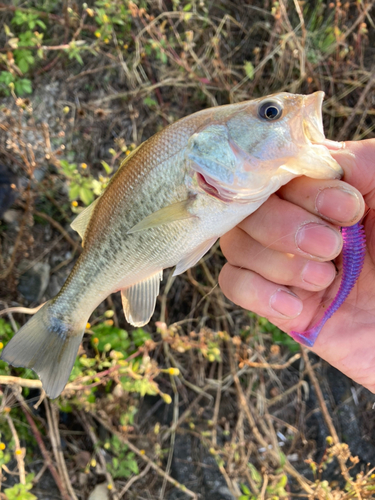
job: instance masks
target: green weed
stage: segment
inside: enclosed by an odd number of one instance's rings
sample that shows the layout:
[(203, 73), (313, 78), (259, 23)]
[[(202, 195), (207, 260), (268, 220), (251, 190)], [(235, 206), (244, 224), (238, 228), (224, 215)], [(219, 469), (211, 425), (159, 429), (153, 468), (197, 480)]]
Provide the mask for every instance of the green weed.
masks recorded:
[(134, 474), (138, 474), (139, 472), (137, 461), (136, 461), (134, 452), (128, 451), (128, 447), (119, 440), (117, 436), (112, 436), (111, 440), (107, 441), (104, 445), (104, 448), (111, 452), (111, 453), (115, 455), (112, 459), (111, 463), (108, 465), (108, 469), (112, 475), (114, 479), (121, 478), (127, 478)]
[(7, 500), (37, 500), (37, 497), (30, 492), (33, 486), (32, 481), (35, 475), (31, 473), (26, 476), (26, 484), (15, 484), (12, 488), (7, 488), (3, 491)]
[(270, 333), (272, 337), (272, 342), (278, 345), (282, 345), (288, 348), (290, 352), (294, 353), (300, 351), (300, 345), (296, 342), (286, 333), (282, 331), (270, 322), (265, 318), (261, 317), (257, 317), (257, 320), (260, 331), (264, 333)]
[[(43, 59), (43, 52), (41, 45), (47, 27), (45, 23), (40, 19), (38, 14), (21, 10), (16, 10), (10, 24), (14, 27), (14, 34), (8, 26), (4, 24), (4, 32), (6, 36), (7, 43), (11, 50), (6, 54), (0, 54), (0, 61), (6, 66), (6, 70), (0, 72), (0, 92), (6, 95), (10, 95), (9, 85), (13, 85), (16, 93), (21, 96), (32, 92), (32, 87), (31, 80), (23, 76), (27, 73), (35, 66), (37, 59)], [(37, 31), (39, 28), (41, 32)]]
[[(109, 181), (109, 177), (99, 176), (99, 179), (94, 178), (91, 174), (86, 172), (87, 167), (86, 163), (79, 166), (75, 163), (70, 163), (65, 160), (61, 160), (60, 163), (62, 171), (66, 178), (68, 183), (69, 195), (70, 200), (73, 202), (80, 199), (86, 206), (90, 205), (94, 199), (102, 193)], [(109, 174), (112, 170), (108, 167), (105, 171)], [(73, 207), (78, 206), (73, 203)]]

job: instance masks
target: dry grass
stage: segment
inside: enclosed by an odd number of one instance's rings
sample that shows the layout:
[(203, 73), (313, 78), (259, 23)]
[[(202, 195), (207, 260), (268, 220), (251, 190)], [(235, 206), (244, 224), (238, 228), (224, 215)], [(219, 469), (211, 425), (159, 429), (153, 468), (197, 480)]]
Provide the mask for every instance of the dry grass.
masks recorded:
[[(3, 467), (3, 486), (14, 472), (25, 483), (25, 467), (40, 471), (33, 480), (35, 495), (48, 468), (62, 498), (86, 498), (95, 485), (105, 480), (112, 498), (166, 499), (172, 486), (190, 498), (199, 498), (200, 483), (184, 484), (176, 479), (176, 463), (185, 464), (178, 451), (178, 442), (191, 443), (191, 460), (200, 478), (205, 470), (219, 470), (223, 483), (234, 497), (267, 499), (299, 497), (317, 499), (373, 498), (375, 482), (371, 468), (350, 453), (338, 416), (340, 408), (328, 390), (321, 363), (304, 351), (292, 354), (284, 342), (277, 344), (272, 326), (232, 305), (221, 293), (216, 282), (224, 260), (217, 245), (199, 265), (176, 279), (167, 274), (154, 320), (147, 328), (153, 339), (135, 351), (143, 364), (141, 378), (153, 384), (155, 376), (161, 396), (156, 400), (125, 392), (120, 382), (123, 366), (113, 358), (110, 367), (72, 382), (57, 404), (45, 401), (35, 411), (30, 404), (40, 393), (25, 394), (19, 387), (40, 388), (38, 380), (21, 380), (18, 371), (0, 375), (2, 436), (7, 436), (16, 461)], [(108, 42), (94, 35), (98, 27), (90, 11), (67, 1), (53, 3), (52, 12), (39, 14), (49, 25), (42, 49), (44, 58), (32, 71), (35, 94), (27, 101), (10, 96), (0, 108), (0, 160), (11, 164), (22, 179), (15, 208), (19, 215), (18, 229), (0, 227), (0, 297), (5, 307), (25, 305), (16, 287), (22, 259), (52, 261), (53, 254), (68, 255), (52, 265), (52, 273), (66, 276), (79, 249), (75, 236), (66, 229), (73, 216), (61, 173), (61, 159), (87, 164), (94, 175), (99, 172), (101, 159), (116, 168), (133, 142), (136, 146), (165, 125), (200, 109), (283, 91), (302, 93), (325, 90), (324, 120), (327, 137), (340, 140), (375, 137), (374, 3), (367, 0), (329, 3), (288, 1), (269, 2), (193, 1), (187, 10), (188, 2), (156, 0), (137, 4), (127, 1), (129, 30), (123, 34), (115, 24)], [(106, 445), (115, 436), (135, 454), (140, 473), (114, 479), (109, 466), (117, 451)], [(362, 413), (358, 421), (370, 415), (363, 427), (373, 447), (373, 425), (368, 394), (356, 387), (352, 387)], [(106, 309), (114, 310), (113, 325), (125, 326), (117, 296), (95, 313), (99, 323)], [(40, 451), (32, 457), (25, 452), (32, 447), (24, 436), (18, 437), (21, 416)], [(67, 57), (71, 42), (86, 42), (80, 51), (83, 64)], [(21, 324), (26, 320), (23, 310), (8, 310), (5, 316), (16, 331), (13, 313)], [(16, 7), (0, 4), (3, 22), (9, 24)], [(3, 52), (8, 59), (0, 61), (1, 70), (10, 69), (13, 48), (8, 44)], [(110, 19), (119, 13), (120, 0), (114, 0), (106, 8)], [(57, 89), (51, 102), (43, 104), (46, 83)], [(123, 423), (122, 418), (133, 405), (138, 411), (135, 421)], [(83, 345), (88, 357), (93, 356), (89, 330)], [(46, 248), (43, 218), (53, 238)], [(35, 182), (35, 169), (47, 172), (41, 182)], [(93, 402), (88, 397), (93, 387), (98, 388)], [(60, 411), (69, 403), (72, 413)], [(246, 494), (240, 485), (246, 484), (251, 493)], [(321, 434), (329, 437), (322, 443)]]

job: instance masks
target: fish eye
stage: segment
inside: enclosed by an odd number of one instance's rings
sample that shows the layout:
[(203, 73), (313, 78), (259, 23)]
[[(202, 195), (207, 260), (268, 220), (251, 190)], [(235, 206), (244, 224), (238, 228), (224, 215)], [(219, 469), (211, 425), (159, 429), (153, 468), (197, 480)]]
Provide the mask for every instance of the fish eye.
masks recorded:
[(282, 112), (283, 110), (280, 104), (276, 102), (272, 101), (267, 101), (260, 105), (260, 106), (258, 110), (258, 114), (260, 118), (267, 120), (274, 121), (278, 119), (282, 116)]

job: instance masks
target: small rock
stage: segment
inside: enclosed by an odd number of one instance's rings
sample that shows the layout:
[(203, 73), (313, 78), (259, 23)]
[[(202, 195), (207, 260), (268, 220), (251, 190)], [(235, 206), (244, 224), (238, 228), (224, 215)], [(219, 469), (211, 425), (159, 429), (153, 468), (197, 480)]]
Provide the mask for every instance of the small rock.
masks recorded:
[(6, 223), (12, 225), (18, 225), (21, 218), (22, 214), (19, 210), (9, 209), (3, 213), (2, 220)]
[(45, 169), (39, 168), (40, 169), (35, 169), (33, 173), (34, 177), (37, 182), (41, 182), (44, 178), (46, 174), (46, 173)]
[(100, 483), (102, 484), (98, 484), (90, 494), (88, 498), (88, 500), (108, 500), (109, 498), (109, 491), (107, 485), (107, 483)]
[(78, 452), (76, 456), (75, 457), (76, 464), (78, 468), (83, 469), (85, 468), (90, 461), (91, 458), (91, 454), (89, 452), (83, 450), (79, 452)]
[[(50, 267), (48, 263), (38, 262), (28, 269), (20, 276), (18, 285), (17, 287), (19, 291), (29, 303), (36, 303), (40, 301), (49, 283), (50, 271)], [(27, 261), (23, 261), (20, 266), (20, 268), (26, 268), (31, 264)]]

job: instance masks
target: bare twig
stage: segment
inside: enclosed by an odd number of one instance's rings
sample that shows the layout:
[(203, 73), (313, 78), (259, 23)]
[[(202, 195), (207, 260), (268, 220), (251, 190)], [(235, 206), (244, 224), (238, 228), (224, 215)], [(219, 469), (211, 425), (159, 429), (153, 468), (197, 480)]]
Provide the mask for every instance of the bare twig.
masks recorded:
[(21, 408), (30, 426), (34, 436), (37, 442), (43, 457), (46, 465), (51, 473), (52, 477), (53, 477), (63, 499), (64, 500), (71, 500), (64, 485), (63, 484), (57, 471), (52, 462), (50, 455), (45, 446), (43, 440), (39, 431), (31, 415), (30, 416), (30, 411), (23, 398), (19, 392), (15, 391), (14, 392), (21, 406)]
[(78, 411), (77, 414), (85, 430), (89, 436), (93, 444), (96, 456), (103, 470), (106, 477), (107, 483), (112, 486), (112, 490), (113, 500), (119, 500), (120, 498), (111, 475), (107, 468), (105, 457), (99, 441), (96, 435), (91, 421), (89, 421), (89, 417), (86, 413), (82, 411)]
[(35, 314), (44, 304), (44, 303), (34, 308), (28, 308), (20, 306), (12, 307), (4, 309), (0, 311), (0, 317), (6, 314), (19, 313), (21, 313), (31, 315)]
[(52, 446), (53, 451), (58, 467), (58, 469), (64, 485), (64, 487), (70, 496), (74, 500), (78, 500), (70, 481), (68, 472), (62, 450), (61, 449), (61, 441), (58, 426), (58, 409), (56, 405), (52, 403), (45, 399), (44, 401), (49, 431), (49, 435)]
[(283, 370), (290, 366), (291, 365), (301, 357), (301, 353), (298, 353), (293, 356), (286, 362), (282, 364), (264, 363), (258, 362), (254, 362), (247, 360), (241, 360), (240, 365), (241, 368), (243, 364), (249, 366), (253, 368), (258, 368)]
[(26, 479), (24, 459), (26, 451), (24, 447), (21, 446), (17, 431), (9, 414), (4, 414), (12, 434), (15, 444), (15, 457), (17, 461), (18, 468), (18, 472), (21, 484), (26, 484)]
[(346, 136), (350, 126), (355, 118), (357, 111), (362, 109), (365, 100), (368, 94), (371, 90), (375, 83), (375, 65), (370, 75), (369, 79), (358, 100), (352, 111), (351, 115), (348, 118), (338, 134), (336, 140), (340, 141), (347, 137)]
[(126, 484), (120, 492), (118, 496), (119, 500), (121, 500), (121, 499), (131, 487), (134, 483), (146, 475), (149, 471), (151, 467), (151, 463), (148, 463), (145, 468), (141, 473), (137, 475), (132, 477)]
[[(43, 212), (35, 211), (33, 213), (38, 216), (46, 220), (56, 229), (61, 233), (66, 240), (72, 246), (74, 251), (81, 253), (82, 249), (79, 243), (75, 242), (67, 232), (58, 222), (48, 215)], [(23, 208), (26, 208), (24, 203), (23, 205), (22, 201), (17, 203)]]
[(220, 407), (222, 387), (223, 364), (221, 360), (218, 364), (218, 375), (217, 377), (218, 383), (216, 395), (216, 399), (214, 409), (213, 419), (212, 432), (212, 442), (213, 446), (216, 446), (217, 442), (217, 428), (218, 418)]
[(118, 437), (120, 441), (127, 445), (131, 451), (132, 451), (140, 458), (144, 461), (161, 476), (166, 478), (167, 481), (193, 499), (198, 500), (198, 496), (196, 494), (167, 474), (153, 461), (143, 453), (136, 447), (127, 439), (123, 435), (117, 431), (108, 423), (95, 414), (91, 415), (99, 422), (110, 432)]
[[(340, 445), (340, 441), (325, 402), (322, 391), (309, 358), (307, 349), (301, 346), (302, 353), (304, 361), (306, 366), (306, 370), (313, 385), (319, 404), (324, 420), (335, 445)], [(346, 465), (346, 460), (339, 455), (337, 456), (342, 474), (347, 481), (352, 485), (352, 481), (348, 469)]]
[[(228, 342), (229, 357), (230, 361), (232, 374), (236, 387), (239, 400), (239, 406), (244, 408), (245, 414), (252, 432), (256, 440), (260, 446), (268, 450), (268, 443), (260, 432), (255, 419), (250, 410), (237, 374), (234, 365), (234, 359), (232, 351), (232, 346), (230, 342)], [(308, 483), (289, 462), (287, 459), (284, 465), (285, 471), (293, 477), (307, 493), (311, 494), (313, 491)], [(270, 449), (268, 452), (274, 465), (278, 465), (280, 461), (280, 455), (277, 449)]]

